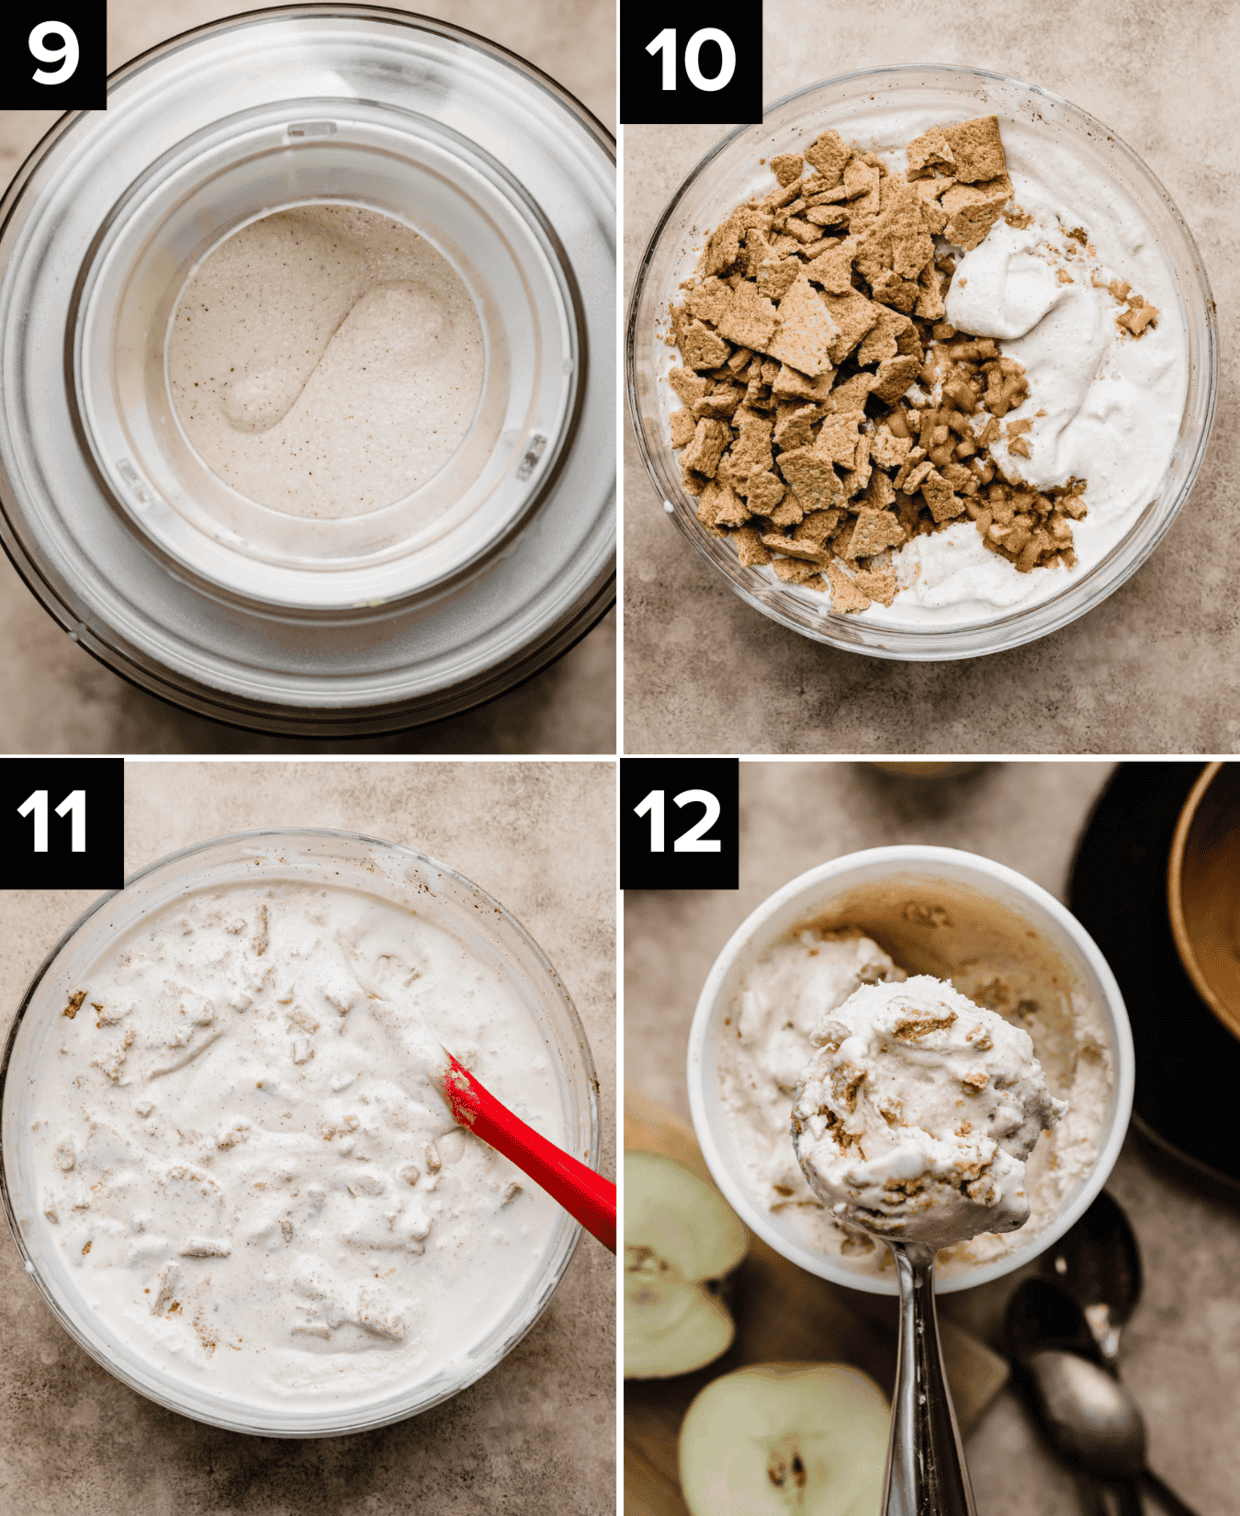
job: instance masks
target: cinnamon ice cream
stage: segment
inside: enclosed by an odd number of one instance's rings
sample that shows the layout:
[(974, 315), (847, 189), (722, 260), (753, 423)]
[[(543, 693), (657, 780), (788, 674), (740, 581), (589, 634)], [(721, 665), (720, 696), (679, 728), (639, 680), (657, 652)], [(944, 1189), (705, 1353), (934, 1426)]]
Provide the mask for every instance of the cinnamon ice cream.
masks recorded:
[(802, 1164), (815, 1192), (836, 1218), (899, 1240), (946, 1246), (986, 1231), (1000, 1233), (1022, 1227), (1031, 1212), (1024, 1186), (1025, 1162), (1043, 1130), (1051, 1127), (1067, 1112), (1067, 1103), (1050, 1096), (1029, 1035), (930, 975), (862, 986), (820, 1021), (812, 1037), (817, 1049), (806, 1068), (792, 1118)]
[[(852, 1225), (846, 1207), (866, 1192), (864, 1169), (828, 1203), (811, 1189), (798, 1161), (791, 1122), (808, 1066), (826, 1073), (842, 1051), (877, 1076), (858, 1096), (858, 1110), (847, 1112), (847, 1079), (840, 1114), (861, 1139), (865, 1160), (879, 1160), (868, 1176), (880, 1190), (884, 1178), (927, 1176), (932, 1192), (966, 1150), (980, 1164), (989, 1155), (991, 1181), (959, 1211), (982, 1223), (972, 1236), (942, 1249), (939, 1277), (954, 1277), (1022, 1247), (1048, 1226), (1076, 1193), (1097, 1159), (1114, 1073), (1099, 1005), (1041, 961), (1046, 948), (1012, 931), (1005, 918), (980, 926), (961, 899), (910, 898), (897, 884), (888, 894), (856, 904), (856, 924), (804, 925), (776, 942), (745, 974), (717, 1052), (721, 1106), (739, 1177), (757, 1205), (780, 1218), (807, 1247), (840, 1260), (854, 1272), (875, 1276), (889, 1266), (889, 1251)], [(929, 983), (932, 1004), (946, 1004), (958, 1018), (920, 1045), (896, 1040), (897, 1006), (923, 1000)], [(863, 993), (886, 1007), (887, 1027), (867, 1032), (843, 1009)], [(900, 1098), (906, 1129), (871, 1149), (865, 1139), (890, 1126), (879, 1105), (895, 1115), (894, 1097)], [(942, 1091), (923, 1108), (908, 1099), (915, 1072), (926, 1072)], [(1032, 1131), (1032, 1151), (1023, 1155), (1023, 1185), (1008, 1167), (1013, 1136), (1022, 1146)], [(1026, 1043), (1044, 1074), (1042, 1093), (1029, 1099)], [(961, 1079), (955, 1092), (932, 1070), (941, 1058)], [(994, 1048), (979, 1048), (969, 1033), (986, 1027)], [(891, 1218), (897, 1220), (906, 1197), (886, 1201)], [(963, 1077), (984, 1074), (986, 1086), (965, 1087)], [(1017, 1212), (1027, 1203), (1030, 1218), (1014, 1232)], [(847, 1173), (863, 1155), (849, 1146)], [(875, 941), (871, 931), (891, 940), (891, 954)], [(936, 976), (910, 978), (903, 965)], [(825, 1173), (830, 1152), (823, 1146), (818, 1160)], [(948, 1136), (943, 1119), (959, 1115)], [(1068, 1113), (1050, 1124), (1065, 1101)], [(1012, 1073), (1016, 1086), (998, 1086)], [(966, 1120), (974, 1130), (957, 1136)], [(884, 1039), (896, 1047), (880, 1054)], [(843, 1198), (844, 1214), (831, 1208)]]

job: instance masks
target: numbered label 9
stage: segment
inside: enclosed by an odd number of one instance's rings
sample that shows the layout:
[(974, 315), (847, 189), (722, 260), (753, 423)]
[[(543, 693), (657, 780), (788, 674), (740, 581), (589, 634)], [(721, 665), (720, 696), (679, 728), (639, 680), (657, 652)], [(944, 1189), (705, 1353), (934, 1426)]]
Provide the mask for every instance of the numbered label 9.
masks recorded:
[(6, 113), (35, 110), (106, 110), (108, 102), (107, 75), (107, 0), (35, 0), (35, 4), (7, 6), (0, 10), (0, 97)]
[(52, 68), (35, 68), (32, 77), (39, 85), (56, 85), (65, 83), (76, 73), (80, 59), (79, 41), (75, 31), (63, 21), (50, 20), (37, 23), (29, 33), (28, 42), (29, 53), (41, 64), (56, 65)]

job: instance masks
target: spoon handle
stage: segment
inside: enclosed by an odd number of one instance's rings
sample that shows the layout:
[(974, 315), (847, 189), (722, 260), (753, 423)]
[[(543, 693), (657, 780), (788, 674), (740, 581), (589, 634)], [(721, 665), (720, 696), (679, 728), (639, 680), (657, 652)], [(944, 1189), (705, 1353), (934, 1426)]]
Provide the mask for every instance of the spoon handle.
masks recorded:
[(1197, 1516), (1196, 1512), (1182, 1501), (1159, 1476), (1147, 1467), (1140, 1476), (1147, 1489), (1170, 1516)]
[(616, 1250), (616, 1186), (543, 1137), (509, 1110), (450, 1054), (441, 1086), (458, 1123), (501, 1153), (550, 1194), (563, 1207), (611, 1252)]
[(884, 1516), (976, 1516), (964, 1454), (941, 1358), (934, 1293), (934, 1249), (926, 1245), (891, 1243), (900, 1289), (900, 1336), (883, 1505)]

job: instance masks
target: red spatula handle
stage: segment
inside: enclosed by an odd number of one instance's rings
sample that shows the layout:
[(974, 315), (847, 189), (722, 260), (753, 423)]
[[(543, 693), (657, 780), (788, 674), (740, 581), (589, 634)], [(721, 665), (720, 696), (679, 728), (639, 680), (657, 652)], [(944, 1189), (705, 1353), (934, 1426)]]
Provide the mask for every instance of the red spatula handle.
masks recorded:
[(616, 1247), (616, 1186), (553, 1144), (513, 1114), (466, 1070), (452, 1055), (441, 1086), (457, 1121), (514, 1163), (544, 1189), (613, 1254)]

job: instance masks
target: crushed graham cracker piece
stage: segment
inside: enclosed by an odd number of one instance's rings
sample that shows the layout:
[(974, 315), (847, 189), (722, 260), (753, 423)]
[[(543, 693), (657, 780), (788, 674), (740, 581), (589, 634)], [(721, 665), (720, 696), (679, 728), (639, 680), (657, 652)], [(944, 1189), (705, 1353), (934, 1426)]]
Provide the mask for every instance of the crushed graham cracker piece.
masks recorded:
[(880, 401), (891, 402), (902, 396), (917, 379), (921, 366), (915, 358), (896, 356), (882, 360), (870, 392)]
[(779, 533), (764, 533), (761, 540), (765, 547), (779, 555), (796, 558), (807, 562), (823, 565), (831, 561), (831, 553), (820, 545), (809, 542), (786, 537)]
[(781, 154), (773, 157), (770, 161), (770, 166), (781, 186), (787, 186), (801, 178), (804, 162), (803, 157), (799, 154)]
[(693, 440), (681, 454), (681, 464), (711, 479), (715, 475), (721, 456), (730, 439), (730, 431), (722, 421), (704, 419), (697, 422)]
[(1150, 325), (1156, 325), (1159, 311), (1141, 296), (1130, 297), (1128, 310), (1117, 317), (1117, 325), (1138, 339)]
[(834, 562), (827, 566), (827, 574), (832, 595), (831, 606), (832, 610), (839, 613), (858, 612), (869, 608), (871, 600), (858, 586), (855, 581), (843, 572)]
[(941, 205), (948, 217), (944, 234), (950, 242), (968, 251), (979, 245), (1000, 216), (1012, 193), (1011, 181), (1005, 176), (985, 182), (973, 184), (957, 183), (943, 195)]
[(774, 433), (775, 443), (782, 449), (789, 449), (811, 445), (813, 439), (812, 428), (815, 421), (819, 419), (820, 413), (819, 407), (814, 405), (804, 405), (791, 410), (777, 420)]
[(736, 544), (741, 565), (747, 567), (766, 566), (772, 562), (772, 554), (762, 543), (761, 534), (757, 528), (745, 525), (738, 528), (732, 535), (732, 539)]
[(967, 184), (975, 184), (1007, 177), (1006, 159), (997, 116), (991, 115), (944, 127), (943, 134), (952, 153), (951, 169), (957, 180)]
[(839, 182), (845, 166), (852, 155), (852, 151), (835, 130), (829, 130), (820, 134), (812, 146), (804, 154), (805, 159), (815, 170), (824, 190)]
[(778, 309), (779, 323), (775, 337), (768, 349), (772, 357), (777, 358), (802, 374), (811, 377), (822, 374), (832, 367), (832, 348), (839, 334), (839, 328), (812, 284), (802, 275), (790, 288), (780, 302)]
[(768, 348), (774, 335), (778, 319), (776, 308), (773, 302), (759, 294), (754, 283), (743, 279), (737, 286), (717, 326), (720, 336), (743, 347), (763, 351)]
[(877, 601), (887, 607), (891, 606), (898, 589), (898, 585), (895, 573), (889, 569), (859, 570), (854, 579), (856, 589), (873, 601)]
[(689, 368), (700, 371), (716, 369), (728, 358), (730, 350), (726, 342), (702, 322), (696, 320), (687, 330), (681, 345), (682, 354)]
[(854, 288), (842, 296), (823, 292), (819, 297), (836, 329), (836, 335), (830, 345), (830, 359), (838, 367), (877, 322), (882, 308)]
[(749, 476), (747, 502), (752, 513), (769, 517), (776, 509), (786, 493), (786, 486), (769, 470)]
[(863, 510), (856, 518), (847, 546), (843, 551), (843, 556), (850, 560), (869, 558), (889, 548), (902, 544), (907, 536), (896, 518), (888, 511)]
[(801, 275), (806, 266), (796, 256), (778, 259), (767, 258), (759, 266), (756, 277), (758, 293), (768, 299), (779, 302)]
[(805, 585), (818, 576), (814, 564), (789, 557), (779, 557), (773, 559), (771, 566), (777, 577), (786, 583)]
[(682, 449), (694, 439), (696, 428), (694, 417), (689, 410), (681, 409), (673, 413), (670, 424), (671, 445), (676, 449)]
[(952, 149), (943, 127), (934, 126), (907, 145), (908, 169), (908, 179), (917, 179), (931, 175), (941, 169), (952, 170), (955, 161)]

